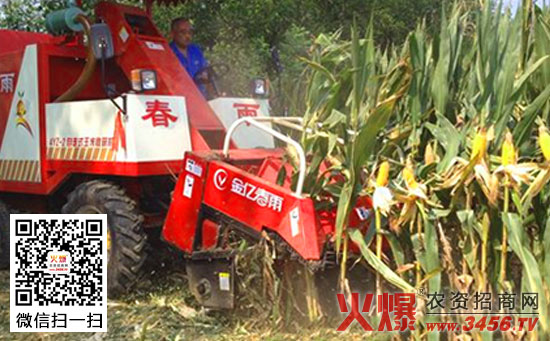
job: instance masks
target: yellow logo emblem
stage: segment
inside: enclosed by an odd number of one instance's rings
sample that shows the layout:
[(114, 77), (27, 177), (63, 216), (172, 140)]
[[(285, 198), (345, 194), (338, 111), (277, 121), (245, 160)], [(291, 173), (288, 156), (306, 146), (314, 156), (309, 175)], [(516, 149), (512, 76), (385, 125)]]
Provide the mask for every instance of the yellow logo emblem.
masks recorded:
[(17, 114), (16, 122), (16, 126), (23, 126), (30, 134), (33, 138), (33, 133), (31, 127), (26, 118), (26, 114), (27, 112), (25, 104), (23, 100), (24, 92), (18, 92), (19, 99), (17, 105), (16, 116)]

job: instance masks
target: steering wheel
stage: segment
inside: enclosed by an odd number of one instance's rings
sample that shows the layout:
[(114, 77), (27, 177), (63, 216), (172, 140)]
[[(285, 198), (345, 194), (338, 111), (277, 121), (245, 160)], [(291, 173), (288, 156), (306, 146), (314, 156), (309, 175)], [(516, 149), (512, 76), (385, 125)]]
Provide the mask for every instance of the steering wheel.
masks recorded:
[(216, 63), (204, 67), (198, 70), (193, 79), (196, 84), (203, 85), (206, 87), (206, 96), (208, 100), (218, 97), (221, 97), (217, 87), (216, 81), (225, 75), (229, 72), (229, 65), (222, 63)]
[(214, 81), (223, 77), (228, 73), (230, 68), (227, 64), (223, 63), (214, 63), (216, 64), (211, 64), (201, 68), (196, 73), (194, 77), (194, 81), (198, 84), (203, 84), (212, 83)]

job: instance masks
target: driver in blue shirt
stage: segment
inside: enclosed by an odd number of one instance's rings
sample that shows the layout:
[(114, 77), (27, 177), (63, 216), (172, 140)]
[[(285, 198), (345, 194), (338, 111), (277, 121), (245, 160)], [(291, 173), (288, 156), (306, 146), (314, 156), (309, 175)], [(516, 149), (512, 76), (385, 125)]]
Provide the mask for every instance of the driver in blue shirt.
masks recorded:
[(198, 74), (200, 70), (204, 71), (204, 68), (208, 66), (208, 62), (204, 57), (202, 52), (199, 46), (192, 43), (193, 32), (193, 28), (189, 20), (180, 17), (173, 20), (171, 24), (172, 41), (170, 46), (182, 65), (191, 77), (197, 84), (197, 85), (206, 98), (207, 93), (205, 85), (209, 81), (206, 72), (202, 72)]

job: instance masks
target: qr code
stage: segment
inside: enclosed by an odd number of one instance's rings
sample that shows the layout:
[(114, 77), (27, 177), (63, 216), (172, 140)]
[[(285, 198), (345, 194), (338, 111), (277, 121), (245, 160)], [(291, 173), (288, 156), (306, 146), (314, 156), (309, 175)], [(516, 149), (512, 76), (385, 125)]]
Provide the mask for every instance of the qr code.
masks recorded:
[(61, 215), (11, 214), (10, 219), (10, 328), (11, 332), (92, 331), (106, 331), (107, 255), (106, 248), (107, 220), (106, 215), (65, 214)]

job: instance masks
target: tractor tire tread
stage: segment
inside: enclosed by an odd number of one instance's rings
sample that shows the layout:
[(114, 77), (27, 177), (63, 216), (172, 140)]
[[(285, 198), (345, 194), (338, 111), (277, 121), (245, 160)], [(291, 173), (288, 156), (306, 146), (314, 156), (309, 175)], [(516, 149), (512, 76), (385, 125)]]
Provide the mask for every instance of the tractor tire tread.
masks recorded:
[(100, 180), (94, 180), (79, 185), (69, 194), (67, 203), (62, 208), (62, 213), (75, 213), (80, 208), (87, 205), (92, 205), (108, 215), (108, 224), (111, 231), (111, 238), (113, 251), (108, 269), (108, 294), (109, 298), (115, 298), (129, 291), (137, 282), (143, 265), (147, 256), (146, 251), (147, 237), (142, 228), (143, 216), (138, 213), (137, 206), (133, 200), (128, 197), (123, 189), (112, 183)]

